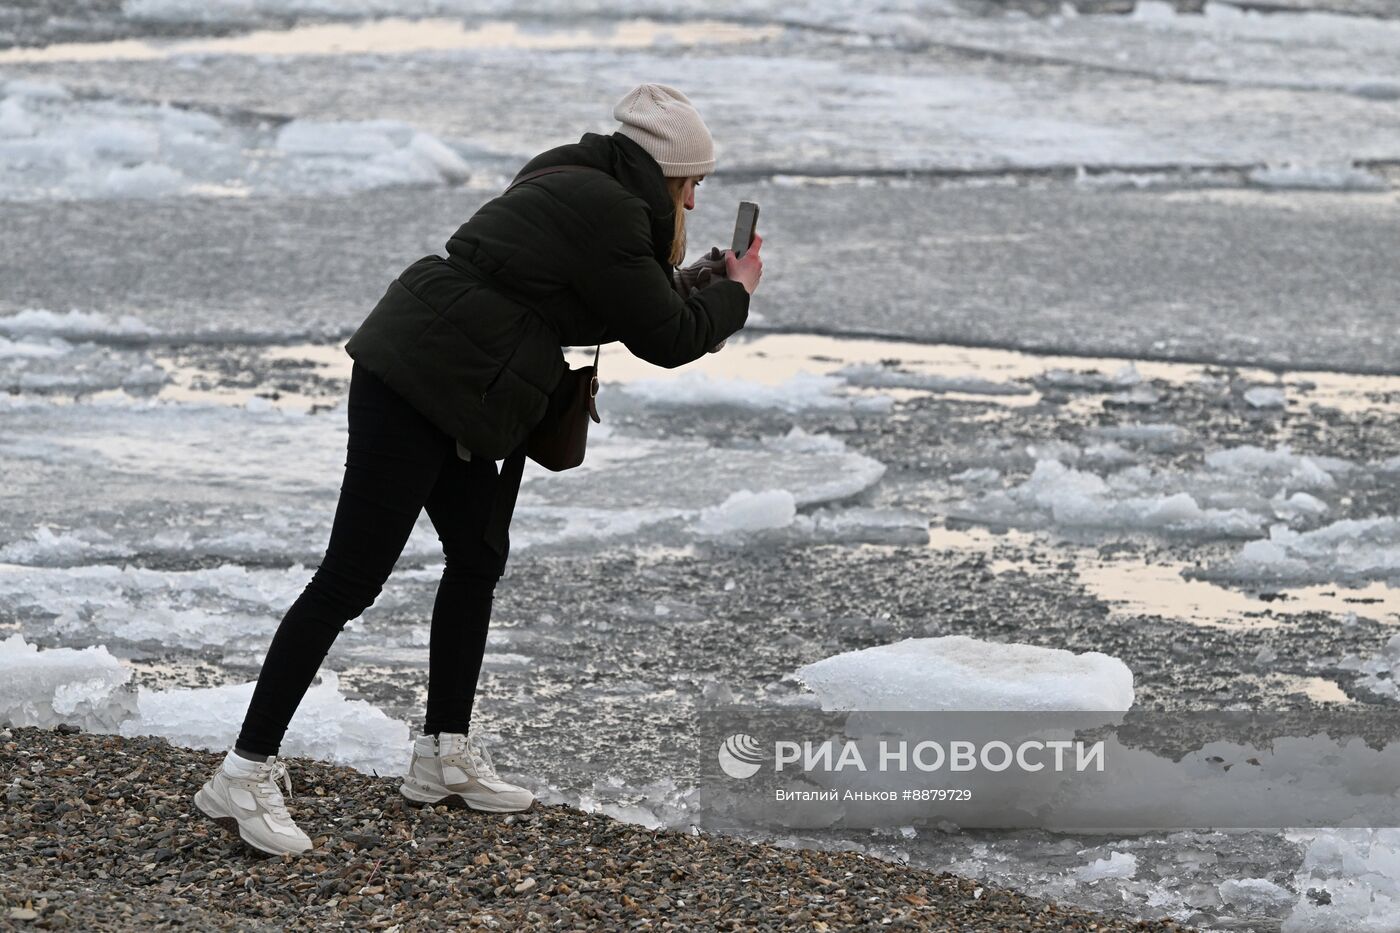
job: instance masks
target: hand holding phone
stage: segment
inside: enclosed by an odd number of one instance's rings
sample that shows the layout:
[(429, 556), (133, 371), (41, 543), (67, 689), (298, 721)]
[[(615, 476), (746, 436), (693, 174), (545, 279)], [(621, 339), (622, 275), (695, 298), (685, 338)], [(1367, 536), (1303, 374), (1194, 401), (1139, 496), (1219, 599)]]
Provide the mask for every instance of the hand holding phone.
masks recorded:
[(762, 259), (760, 253), (763, 237), (755, 232), (750, 247), (741, 258), (736, 258), (734, 250), (725, 251), (726, 269), (726, 277), (743, 285), (751, 296), (756, 289), (762, 274)]
[(756, 231), (756, 226), (759, 214), (759, 206), (754, 202), (745, 200), (740, 202), (735, 225), (732, 248), (737, 258), (742, 258), (750, 247)]

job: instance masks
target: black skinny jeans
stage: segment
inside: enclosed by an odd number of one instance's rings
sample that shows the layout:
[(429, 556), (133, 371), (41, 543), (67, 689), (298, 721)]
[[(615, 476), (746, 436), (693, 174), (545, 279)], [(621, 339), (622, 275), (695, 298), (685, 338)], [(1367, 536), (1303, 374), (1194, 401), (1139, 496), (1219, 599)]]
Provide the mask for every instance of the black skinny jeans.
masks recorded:
[(357, 617), (376, 600), (424, 507), (444, 547), (445, 567), (435, 598), (430, 626), (429, 681), (424, 732), (466, 732), (484, 652), (495, 584), (504, 570), (508, 549), (498, 554), (483, 537), (496, 495), (513, 495), (490, 458), (460, 459), (455, 442), (371, 372), (355, 362), (349, 387), (347, 462), (328, 547), (313, 578), (282, 619), (269, 648), (236, 745), (240, 749), (266, 755), (276, 754), (292, 717), (336, 637), (348, 621)]

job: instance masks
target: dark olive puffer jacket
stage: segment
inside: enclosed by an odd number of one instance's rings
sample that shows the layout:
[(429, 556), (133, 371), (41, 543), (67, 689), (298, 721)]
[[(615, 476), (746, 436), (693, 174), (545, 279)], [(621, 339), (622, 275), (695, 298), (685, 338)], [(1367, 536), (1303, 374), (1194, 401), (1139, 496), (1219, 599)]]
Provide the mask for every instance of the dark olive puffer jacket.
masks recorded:
[(694, 361), (745, 324), (750, 296), (741, 284), (721, 278), (684, 301), (672, 288), (669, 256), (673, 234), (673, 208), (660, 166), (645, 150), (625, 136), (585, 133), (579, 142), (550, 149), (530, 160), (516, 177), (550, 165), (575, 164), (597, 167), (607, 173), (560, 171), (524, 183), (484, 204), (447, 242), (447, 257), (429, 255), (413, 263), (398, 277), (345, 346), (345, 350), (473, 454), (500, 460), (516, 450), (543, 416), (566, 368), (561, 347), (621, 341), (640, 358), (667, 368)]

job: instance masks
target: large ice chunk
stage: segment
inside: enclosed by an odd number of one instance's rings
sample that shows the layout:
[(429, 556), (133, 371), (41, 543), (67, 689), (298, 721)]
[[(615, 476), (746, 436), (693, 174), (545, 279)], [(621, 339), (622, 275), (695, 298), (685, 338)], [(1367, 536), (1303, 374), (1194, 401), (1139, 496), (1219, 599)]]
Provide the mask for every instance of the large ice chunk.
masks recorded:
[(130, 682), (131, 672), (102, 645), (82, 649), (62, 648), (41, 650), (17, 633), (0, 642), (0, 720), (11, 725), (49, 727), (62, 723), (78, 726), (88, 731), (109, 732), (137, 712), (137, 696)]
[(961, 635), (931, 638), (916, 638), (836, 655), (800, 668), (796, 675), (818, 695), (824, 709), (879, 710), (1047, 710), (1128, 711), (1133, 701), (1133, 674), (1121, 660), (1096, 652), (1076, 654), (1066, 650), (990, 642)]
[[(344, 764), (366, 773), (397, 776), (405, 772), (408, 761), (409, 730), (406, 723), (391, 718), (366, 701), (349, 699), (340, 690), (336, 672), (327, 670), (321, 673), (321, 682), (307, 691), (288, 729), (281, 750), (284, 755), (307, 756)], [(121, 724), (121, 735), (160, 735), (177, 745), (212, 750), (226, 750), (235, 740), (255, 686), (253, 682), (209, 688), (179, 689), (158, 692), (142, 691), (139, 700), (139, 719)]]

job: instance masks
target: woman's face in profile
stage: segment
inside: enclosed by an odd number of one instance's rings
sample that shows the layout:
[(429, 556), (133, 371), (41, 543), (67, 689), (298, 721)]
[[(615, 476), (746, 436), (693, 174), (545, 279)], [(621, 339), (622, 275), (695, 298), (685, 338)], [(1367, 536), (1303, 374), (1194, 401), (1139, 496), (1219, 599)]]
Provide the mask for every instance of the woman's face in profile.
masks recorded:
[(693, 210), (695, 207), (695, 195), (697, 186), (704, 176), (692, 176), (687, 178), (683, 190), (683, 196), (684, 206), (686, 210)]

